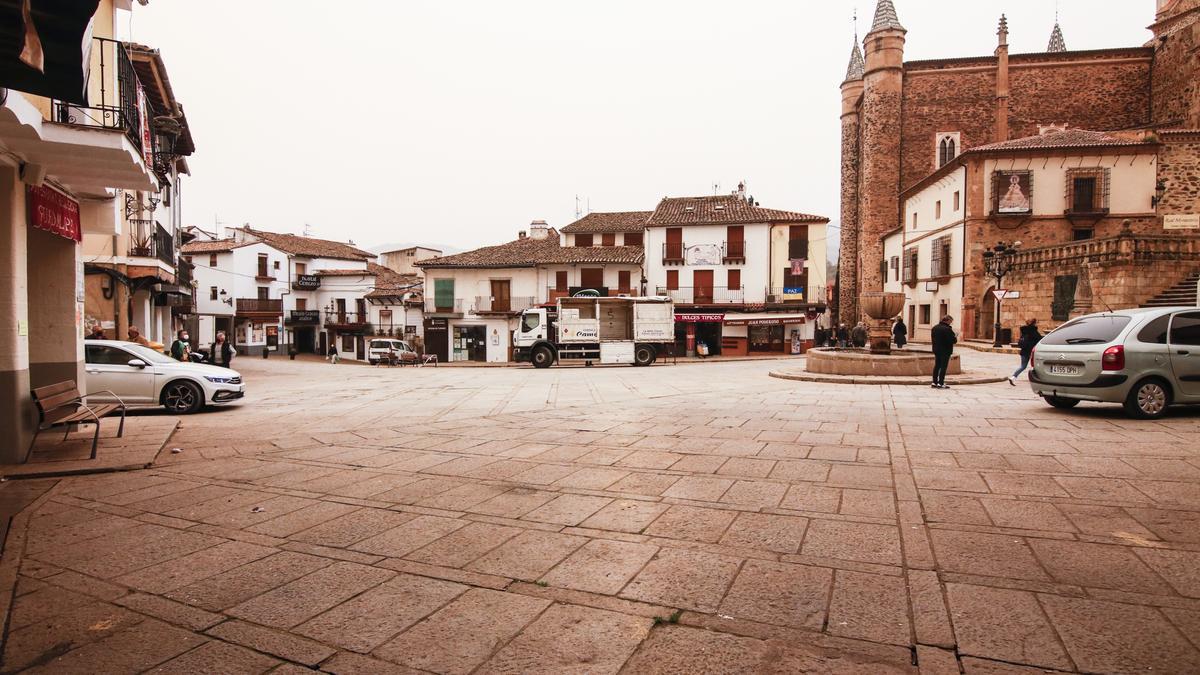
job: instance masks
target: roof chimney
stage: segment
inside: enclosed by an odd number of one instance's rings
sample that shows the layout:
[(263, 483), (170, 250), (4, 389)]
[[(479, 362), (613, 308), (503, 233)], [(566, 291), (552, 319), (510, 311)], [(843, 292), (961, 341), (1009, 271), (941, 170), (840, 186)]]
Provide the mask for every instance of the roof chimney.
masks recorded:
[(745, 200), (746, 196), (746, 189), (744, 180), (739, 182), (736, 194), (740, 199)]
[(530, 238), (539, 240), (548, 238), (548, 226), (545, 220), (535, 220), (531, 222), (529, 233)]
[(522, 240), (526, 238), (526, 230), (522, 230), (518, 232), (518, 239)]

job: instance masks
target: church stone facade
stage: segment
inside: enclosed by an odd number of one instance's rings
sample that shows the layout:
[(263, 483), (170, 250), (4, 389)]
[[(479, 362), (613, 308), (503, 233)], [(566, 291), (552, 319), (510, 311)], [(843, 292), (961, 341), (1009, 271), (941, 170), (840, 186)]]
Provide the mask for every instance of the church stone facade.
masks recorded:
[[(1143, 304), (1200, 266), (1200, 229), (1173, 229), (1200, 211), (1200, 0), (1157, 0), (1151, 27), (1153, 39), (1143, 46), (1069, 52), (1060, 27), (1054, 26), (1046, 53), (1009, 54), (1007, 23), (1001, 18), (996, 51), (990, 56), (904, 62), (907, 35), (892, 0), (879, 0), (872, 25), (860, 47), (856, 38), (842, 92), (842, 225), (839, 308), (843, 323), (859, 318), (858, 295), (883, 288), (890, 274), (882, 240), (903, 227), (904, 197), (953, 162), (971, 166), (959, 220), (945, 223), (966, 232), (960, 260), (962, 329), (970, 337), (984, 337), (993, 324), (985, 298), (994, 282), (983, 272), (982, 251), (1000, 241), (1021, 241), (1023, 250), (1004, 286), (1017, 291), (1027, 286), (1030, 303), (1007, 302), (1005, 324), (1030, 315), (1051, 320), (1051, 303), (1031, 299), (1052, 297), (1060, 317), (1063, 304), (1089, 309), (1099, 277), (1105, 286), (1129, 290), (1099, 301), (1113, 307)], [(1141, 191), (1118, 202), (1139, 204), (1119, 214), (1097, 206), (1083, 224), (1069, 205), (1060, 213), (1029, 213), (1027, 217), (999, 217), (994, 201), (985, 198), (998, 171), (1043, 166), (1052, 159), (1084, 170), (1094, 165), (1106, 191)], [(1104, 167), (1112, 164), (1114, 152), (1102, 147), (1072, 147), (1067, 139), (1092, 139), (1100, 136), (1122, 146), (1134, 140), (1155, 152), (1153, 180), (1108, 185)], [(1035, 190), (1072, 192), (1070, 177), (1065, 185), (1039, 184)], [(1096, 132), (1047, 137), (1047, 130)], [(1053, 295), (1074, 291), (1077, 302)]]

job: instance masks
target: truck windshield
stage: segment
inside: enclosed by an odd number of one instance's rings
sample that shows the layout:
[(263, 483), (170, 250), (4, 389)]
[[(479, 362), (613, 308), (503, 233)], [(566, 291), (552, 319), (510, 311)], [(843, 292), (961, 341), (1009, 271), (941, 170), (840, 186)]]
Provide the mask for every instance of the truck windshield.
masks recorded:
[(536, 329), (540, 326), (540, 314), (536, 313), (528, 313), (523, 316), (522, 325), (522, 332), (530, 332)]

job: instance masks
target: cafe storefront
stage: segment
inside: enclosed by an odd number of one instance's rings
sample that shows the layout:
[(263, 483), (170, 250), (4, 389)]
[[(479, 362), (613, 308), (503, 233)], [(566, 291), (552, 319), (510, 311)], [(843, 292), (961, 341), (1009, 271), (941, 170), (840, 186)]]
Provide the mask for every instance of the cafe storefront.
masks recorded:
[(699, 351), (707, 351), (707, 356), (714, 356), (722, 354), (722, 323), (725, 317), (725, 313), (676, 312), (675, 316), (676, 330), (674, 356), (697, 356)]
[(731, 314), (724, 316), (723, 325), (727, 355), (773, 354), (796, 355), (803, 353), (813, 346), (813, 322), (808, 314)]

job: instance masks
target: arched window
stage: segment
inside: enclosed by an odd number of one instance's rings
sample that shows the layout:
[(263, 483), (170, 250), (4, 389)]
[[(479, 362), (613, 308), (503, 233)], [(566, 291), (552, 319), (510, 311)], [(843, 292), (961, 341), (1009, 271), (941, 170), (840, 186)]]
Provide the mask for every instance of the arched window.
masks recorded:
[(957, 154), (957, 133), (944, 132), (938, 135), (938, 140), (936, 146), (936, 168), (940, 168), (956, 158)]

